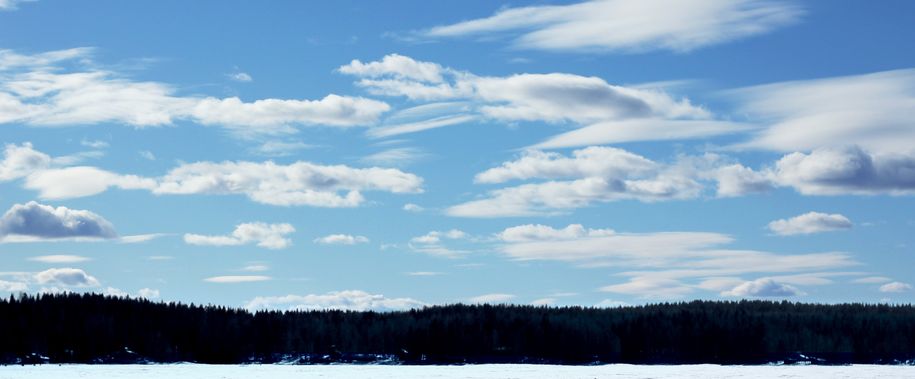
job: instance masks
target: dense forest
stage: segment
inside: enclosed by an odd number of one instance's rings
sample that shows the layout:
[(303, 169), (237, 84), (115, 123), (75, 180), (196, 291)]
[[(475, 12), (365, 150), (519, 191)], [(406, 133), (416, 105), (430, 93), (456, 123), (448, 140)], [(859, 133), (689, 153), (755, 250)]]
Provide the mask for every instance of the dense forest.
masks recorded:
[(0, 363), (80, 362), (95, 363), (197, 362), (206, 363), (315, 363), (348, 362), (425, 364), (444, 363), (514, 362), (580, 364), (621, 362), (630, 363), (703, 363), (748, 364), (782, 361), (821, 363), (911, 363), (915, 355), (915, 307), (910, 305), (846, 304), (830, 305), (759, 301), (721, 302), (699, 301), (616, 308), (547, 307), (508, 305), (450, 305), (390, 313), (327, 311), (280, 312), (272, 311), (252, 313), (240, 309), (148, 301), (91, 294), (50, 294), (33, 296), (21, 295), (0, 301)]

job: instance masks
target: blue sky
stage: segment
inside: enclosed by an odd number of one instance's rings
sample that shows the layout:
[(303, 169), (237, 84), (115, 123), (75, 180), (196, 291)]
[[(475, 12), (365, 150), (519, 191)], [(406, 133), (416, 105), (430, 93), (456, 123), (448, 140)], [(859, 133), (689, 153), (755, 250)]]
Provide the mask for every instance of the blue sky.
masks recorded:
[(859, 2), (740, 0), (541, 2), (247, 2), (237, 1), (159, 2), (0, 0), (0, 209), (0, 293), (86, 291), (262, 309), (400, 309), (431, 304), (470, 302), (602, 306), (676, 300), (761, 298), (816, 302), (912, 302), (915, 186), (915, 52), (908, 48), (915, 33), (915, 5), (907, 1)]

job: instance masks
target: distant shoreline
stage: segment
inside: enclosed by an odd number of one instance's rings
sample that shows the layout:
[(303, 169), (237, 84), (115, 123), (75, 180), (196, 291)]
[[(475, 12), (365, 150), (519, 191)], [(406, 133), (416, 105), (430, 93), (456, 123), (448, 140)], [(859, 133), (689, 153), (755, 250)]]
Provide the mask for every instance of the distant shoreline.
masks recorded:
[(340, 311), (252, 312), (227, 307), (190, 305), (90, 294), (56, 294), (0, 299), (0, 353), (0, 363), (25, 365), (46, 363), (139, 364), (190, 362), (210, 364), (383, 365), (527, 364), (584, 366), (598, 364), (681, 365), (704, 364), (745, 365), (775, 365), (915, 364), (915, 307), (908, 305), (862, 304), (812, 304), (761, 301), (668, 303), (620, 308), (545, 307), (509, 305), (450, 305), (388, 313)]

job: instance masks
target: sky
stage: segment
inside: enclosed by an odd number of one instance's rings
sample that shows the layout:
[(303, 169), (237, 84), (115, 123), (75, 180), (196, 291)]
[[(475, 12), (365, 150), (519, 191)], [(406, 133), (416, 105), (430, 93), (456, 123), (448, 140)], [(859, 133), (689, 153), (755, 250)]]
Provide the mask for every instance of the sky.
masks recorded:
[(259, 309), (340, 309), (385, 311), (459, 302), (609, 307), (671, 301), (761, 299), (818, 302), (911, 303), (915, 297), (915, 121), (915, 2), (903, 1), (677, 0), (386, 2), (116, 1), (0, 0), (0, 295), (74, 291)]

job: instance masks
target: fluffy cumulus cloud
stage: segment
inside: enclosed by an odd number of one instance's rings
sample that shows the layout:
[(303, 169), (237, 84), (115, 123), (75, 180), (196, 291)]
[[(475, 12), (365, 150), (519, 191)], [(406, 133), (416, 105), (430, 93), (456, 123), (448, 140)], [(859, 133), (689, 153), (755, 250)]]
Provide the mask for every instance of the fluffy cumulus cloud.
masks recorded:
[(637, 200), (647, 202), (695, 198), (701, 194), (703, 186), (693, 168), (679, 164), (661, 164), (621, 149), (606, 147), (590, 147), (573, 151), (570, 158), (554, 152), (527, 151), (518, 159), (478, 174), (474, 179), (479, 183), (499, 183), (511, 180), (545, 179), (545, 181), (493, 190), (484, 198), (449, 207), (446, 214), (462, 217), (495, 217), (539, 215), (588, 206), (595, 203), (623, 200)]
[(363, 236), (343, 234), (333, 234), (322, 237), (316, 238), (313, 242), (315, 243), (329, 245), (351, 245), (368, 243), (369, 239)]
[(353, 290), (337, 291), (321, 294), (275, 296), (257, 297), (247, 302), (245, 308), (252, 311), (269, 309), (294, 311), (299, 310), (319, 310), (330, 309), (354, 311), (396, 311), (423, 307), (427, 304), (411, 298), (389, 298), (379, 294), (373, 294), (363, 291)]
[(81, 269), (71, 268), (53, 268), (34, 274), (34, 279), (38, 284), (45, 285), (72, 287), (96, 287), (100, 285), (98, 280)]
[[(234, 162), (206, 162), (184, 163), (160, 177), (146, 177), (119, 174), (94, 167), (82, 166), (40, 169), (34, 167), (42, 167), (45, 154), (32, 150), (30, 145), (8, 146), (6, 159), (0, 163), (0, 174), (7, 173), (9, 178), (26, 175), (25, 187), (39, 192), (40, 197), (48, 199), (63, 199), (96, 195), (112, 188), (146, 190), (158, 195), (227, 194), (245, 195), (252, 200), (260, 203), (283, 206), (354, 207), (365, 202), (362, 191), (383, 191), (395, 193), (421, 193), (423, 181), (419, 176), (396, 169), (375, 167), (365, 168), (355, 168), (343, 165), (324, 165), (300, 161), (285, 165), (275, 163), (271, 161), (259, 162), (240, 161)], [(33, 157), (26, 159), (9, 159), (12, 155)], [(37, 164), (22, 164), (25, 160)], [(4, 163), (13, 160), (21, 163)], [(16, 152), (10, 155), (10, 148)]]
[(797, 152), (789, 154), (779, 160), (774, 169), (775, 179), (780, 185), (789, 186), (804, 194), (819, 195), (858, 194), (887, 194), (906, 195), (915, 193), (915, 155), (891, 153), (869, 153), (858, 147), (826, 148), (815, 150), (808, 154)]
[(621, 0), (595, 0), (565, 5), (542, 5), (503, 9), (489, 17), (463, 21), (455, 24), (438, 26), (422, 31), (420, 35), (433, 38), (477, 36), (486, 37), (502, 35), (511, 37), (515, 46), (520, 48), (555, 51), (583, 51), (600, 52), (619, 51), (628, 53), (661, 50), (684, 52), (706, 46), (766, 33), (795, 22), (804, 12), (797, 6), (783, 1), (757, 0), (697, 0), (681, 1), (645, 0), (636, 2)]
[(787, 219), (781, 219), (773, 221), (768, 224), (768, 228), (775, 234), (782, 235), (810, 234), (824, 232), (850, 229), (853, 225), (851, 221), (846, 217), (840, 214), (829, 214), (817, 212), (810, 212)]
[(878, 288), (880, 292), (889, 293), (900, 293), (910, 291), (914, 288), (910, 284), (896, 281), (898, 282), (893, 282), (882, 285)]
[(387, 96), (402, 96), (415, 101), (432, 102), (395, 114), (384, 122), (384, 126), (369, 130), (370, 137), (380, 138), (480, 120), (493, 120), (502, 122), (539, 121), (554, 123), (594, 124), (585, 131), (578, 130), (543, 143), (542, 147), (581, 146), (587, 138), (593, 143), (604, 143), (646, 140), (704, 137), (746, 130), (745, 126), (736, 123), (713, 120), (710, 112), (686, 99), (674, 98), (662, 88), (646, 86), (623, 86), (611, 84), (600, 78), (563, 73), (522, 73), (503, 77), (481, 76), (398, 55), (389, 55), (378, 61), (364, 63), (358, 60), (339, 68), (339, 72), (359, 76), (357, 84), (373, 94)]
[(616, 267), (630, 269), (617, 274), (629, 279), (623, 282), (602, 287), (601, 291), (648, 298), (677, 298), (699, 291), (727, 292), (745, 284), (740, 275), (770, 274), (769, 278), (783, 284), (818, 285), (833, 283), (827, 278), (852, 273), (829, 271), (857, 264), (848, 254), (837, 252), (794, 254), (788, 255), (761, 251), (728, 249), (724, 246), (734, 241), (731, 237), (719, 233), (687, 232), (622, 233), (607, 229), (590, 229), (578, 224), (573, 224), (560, 228), (536, 224), (527, 224), (508, 228), (496, 234), (496, 251), (509, 259), (521, 261), (561, 261), (585, 267)]
[(497, 234), (498, 238), (502, 241), (507, 242), (514, 243), (555, 240), (570, 240), (584, 238), (606, 237), (615, 235), (614, 231), (610, 229), (586, 229), (580, 224), (571, 224), (564, 228), (560, 229), (556, 229), (549, 226), (537, 224), (527, 224), (508, 228)]
[(749, 297), (790, 297), (804, 294), (800, 290), (790, 285), (777, 282), (770, 278), (762, 278), (752, 281), (748, 281), (739, 285), (728, 291), (722, 292), (722, 296)]
[(857, 146), (825, 147), (816, 149), (808, 153), (796, 152), (785, 155), (770, 166), (755, 170), (737, 164), (718, 170), (719, 194), (725, 196), (736, 196), (756, 192), (761, 192), (778, 187), (792, 188), (803, 195), (910, 195), (915, 193), (915, 155), (900, 153), (874, 153)]
[(292, 243), (291, 239), (285, 237), (296, 230), (291, 224), (285, 223), (269, 224), (261, 222), (255, 222), (253, 223), (244, 223), (237, 225), (233, 232), (229, 235), (216, 235), (184, 234), (184, 241), (189, 244), (196, 245), (221, 246), (235, 246), (249, 244), (255, 244), (260, 247), (271, 249), (281, 249), (289, 247)]
[(15, 204), (0, 219), (0, 241), (22, 241), (79, 239), (112, 239), (118, 237), (113, 225), (102, 217), (90, 211), (70, 209), (65, 207), (54, 207), (38, 203), (33, 201), (25, 204)]
[(172, 85), (158, 82), (137, 81), (116, 72), (100, 70), (84, 62), (91, 62), (92, 49), (73, 49), (32, 55), (23, 55), (7, 50), (0, 51), (0, 123), (21, 123), (31, 125), (74, 125), (113, 122), (139, 127), (170, 125), (179, 119), (206, 125), (220, 125), (242, 136), (294, 132), (295, 127), (315, 125), (341, 127), (373, 125), (390, 107), (386, 103), (375, 100), (331, 94), (317, 100), (283, 99), (263, 99), (247, 102), (236, 97), (222, 98), (179, 95)]
[(389, 54), (380, 61), (374, 61), (365, 63), (359, 60), (353, 60), (347, 65), (341, 66), (337, 71), (346, 74), (372, 78), (392, 76), (397, 78), (436, 83), (444, 81), (443, 74), (447, 69), (438, 64), (429, 62), (421, 62), (408, 57), (397, 54)]
[(342, 165), (323, 166), (307, 162), (298, 162), (288, 165), (281, 165), (269, 161), (264, 163), (244, 162), (224, 162), (220, 163), (202, 162), (182, 165), (161, 178), (153, 192), (157, 194), (244, 194), (256, 202), (275, 205), (304, 205), (324, 207), (352, 207), (360, 205), (364, 200), (360, 190), (376, 190), (397, 193), (422, 193), (422, 179), (415, 175), (395, 169), (377, 168), (354, 168)]

